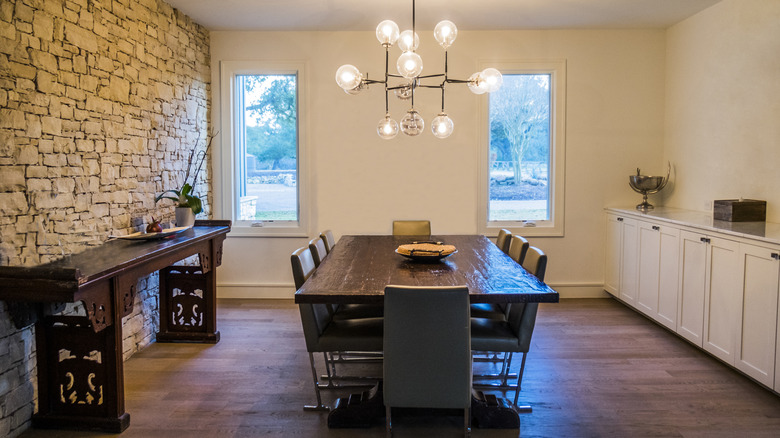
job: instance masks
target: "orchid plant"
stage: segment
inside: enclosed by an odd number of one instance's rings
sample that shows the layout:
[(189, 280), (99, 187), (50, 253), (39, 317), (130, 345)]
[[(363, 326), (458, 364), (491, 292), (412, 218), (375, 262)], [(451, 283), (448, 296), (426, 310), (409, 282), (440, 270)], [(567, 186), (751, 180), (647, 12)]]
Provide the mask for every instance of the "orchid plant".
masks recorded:
[[(193, 149), (188, 159), (187, 172), (185, 176), (183, 185), (178, 189), (171, 189), (163, 192), (155, 197), (155, 202), (159, 202), (162, 199), (169, 199), (175, 201), (178, 208), (190, 208), (195, 215), (203, 211), (202, 202), (200, 198), (193, 193), (194, 189), (193, 185), (196, 183), (198, 175), (204, 163), (212, 142), (218, 133), (215, 133), (210, 136), (205, 150), (197, 153), (195, 149)], [(195, 170), (192, 176), (192, 184), (189, 183), (190, 173), (193, 167), (193, 161), (197, 161)]]

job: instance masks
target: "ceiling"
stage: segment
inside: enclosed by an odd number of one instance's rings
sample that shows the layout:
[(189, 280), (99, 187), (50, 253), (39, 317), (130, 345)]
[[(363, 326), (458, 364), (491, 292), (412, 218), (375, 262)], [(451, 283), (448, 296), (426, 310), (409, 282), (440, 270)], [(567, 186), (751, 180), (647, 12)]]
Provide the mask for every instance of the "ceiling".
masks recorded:
[[(462, 30), (488, 30), (586, 28), (666, 28), (711, 6), (721, 0), (418, 0), (416, 4), (416, 24), (419, 29), (432, 29), (439, 20), (450, 19)], [(411, 27), (411, 1), (407, 0), (164, 0), (169, 4), (178, 9), (209, 30), (327, 31), (348, 30), (374, 30), (381, 20), (390, 19), (396, 21), (402, 29)]]

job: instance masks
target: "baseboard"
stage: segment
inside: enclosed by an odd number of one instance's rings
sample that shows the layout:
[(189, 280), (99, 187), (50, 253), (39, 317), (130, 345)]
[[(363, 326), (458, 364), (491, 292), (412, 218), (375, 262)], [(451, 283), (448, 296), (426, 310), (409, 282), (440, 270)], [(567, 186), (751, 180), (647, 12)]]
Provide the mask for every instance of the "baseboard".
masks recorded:
[[(276, 284), (217, 284), (217, 298), (223, 298), (258, 299), (294, 299), (294, 284), (289, 284), (280, 283)], [(561, 298), (606, 298), (610, 296), (604, 290), (602, 284), (582, 283), (554, 283), (549, 286), (558, 292)]]
[(263, 299), (294, 299), (295, 288), (293, 284), (277, 283), (279, 284), (217, 284), (217, 298)]
[(550, 283), (549, 286), (559, 293), (560, 298), (564, 299), (573, 298), (606, 298), (610, 296), (603, 288), (603, 284), (585, 283)]

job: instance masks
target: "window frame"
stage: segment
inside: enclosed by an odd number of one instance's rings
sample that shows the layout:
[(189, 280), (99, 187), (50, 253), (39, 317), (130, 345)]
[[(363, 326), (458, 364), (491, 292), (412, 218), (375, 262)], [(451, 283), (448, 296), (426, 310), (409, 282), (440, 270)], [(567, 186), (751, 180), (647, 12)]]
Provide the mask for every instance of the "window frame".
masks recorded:
[[(221, 197), (220, 210), (222, 217), (232, 220), (231, 237), (271, 236), (276, 237), (306, 237), (310, 235), (310, 225), (309, 170), (307, 125), (308, 127), (308, 85), (306, 73), (306, 61), (278, 61), (248, 60), (246, 61), (220, 61), (220, 72), (221, 117), (220, 124), (220, 163), (214, 167), (220, 171), (219, 177), (215, 171), (215, 180), (219, 180), (221, 188), (214, 191)], [(271, 221), (239, 220), (236, 203), (240, 173), (237, 171), (240, 164), (235, 143), (237, 136), (236, 112), (238, 111), (235, 93), (236, 77), (243, 75), (296, 75), (297, 113), (297, 174), (296, 178), (298, 210), (298, 221)]]
[(501, 228), (526, 236), (537, 236), (560, 237), (564, 236), (565, 152), (566, 116), (566, 60), (545, 61), (480, 62), (479, 68), (492, 67), (507, 75), (516, 74), (549, 74), (551, 99), (550, 106), (551, 119), (550, 138), (551, 147), (549, 177), (551, 203), (549, 204), (551, 220), (542, 221), (488, 221), (489, 205), (489, 148), (490, 136), (489, 99), (479, 99), (480, 128), (478, 153), (479, 173), (479, 189), (478, 198), (479, 204), (477, 222), (480, 234), (496, 236)]

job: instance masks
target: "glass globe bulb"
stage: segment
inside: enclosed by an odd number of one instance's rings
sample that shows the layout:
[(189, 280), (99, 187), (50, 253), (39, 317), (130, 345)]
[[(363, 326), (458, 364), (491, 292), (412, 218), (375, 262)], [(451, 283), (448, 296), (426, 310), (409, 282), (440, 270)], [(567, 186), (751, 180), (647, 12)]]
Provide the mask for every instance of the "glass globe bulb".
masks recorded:
[(399, 49), (403, 52), (411, 51), (415, 51), (419, 46), (419, 36), (415, 33), (410, 30), (406, 30), (401, 33), (398, 39), (398, 45)]
[(405, 134), (410, 136), (414, 136), (418, 135), (423, 132), (424, 128), (424, 121), (417, 111), (411, 108), (407, 113), (401, 120), (401, 131)]
[(423, 63), (421, 57), (414, 52), (409, 51), (404, 53), (397, 59), (397, 69), (400, 75), (408, 79), (411, 79), (419, 76), (423, 69)]
[(376, 29), (376, 36), (379, 42), (384, 46), (391, 47), (398, 40), (399, 36), (399, 28), (397, 24), (391, 20), (385, 20), (380, 22)]
[(431, 124), (431, 129), (434, 136), (441, 139), (449, 137), (452, 133), (454, 129), (454, 125), (453, 120), (449, 118), (447, 114), (442, 112), (438, 116), (434, 118)]
[(395, 137), (398, 133), (399, 129), (399, 125), (395, 120), (391, 118), (389, 114), (385, 114), (387, 115), (382, 119), (380, 121), (377, 127), (377, 133), (382, 139), (389, 140)]
[(337, 70), (335, 78), (338, 85), (345, 90), (351, 90), (361, 85), (362, 81), (362, 75), (356, 67), (352, 65), (347, 64), (342, 66)]
[(452, 22), (447, 20), (443, 20), (437, 24), (434, 30), (434, 36), (436, 40), (445, 50), (452, 45), (455, 40), (457, 36), (458, 31), (456, 26)]
[(362, 81), (359, 85), (354, 88), (350, 89), (346, 89), (343, 91), (347, 94), (352, 95), (358, 95), (363, 89), (367, 89), (367, 86), (364, 86), (364, 84)]
[(503, 76), (497, 69), (493, 68), (487, 68), (482, 71), (480, 75), (482, 80), (485, 82), (485, 87), (487, 92), (493, 92), (497, 90), (502, 86), (503, 82)]
[(469, 77), (467, 87), (475, 94), (483, 94), (487, 91), (484, 82), (481, 77), (481, 73), (479, 72), (473, 74)]

